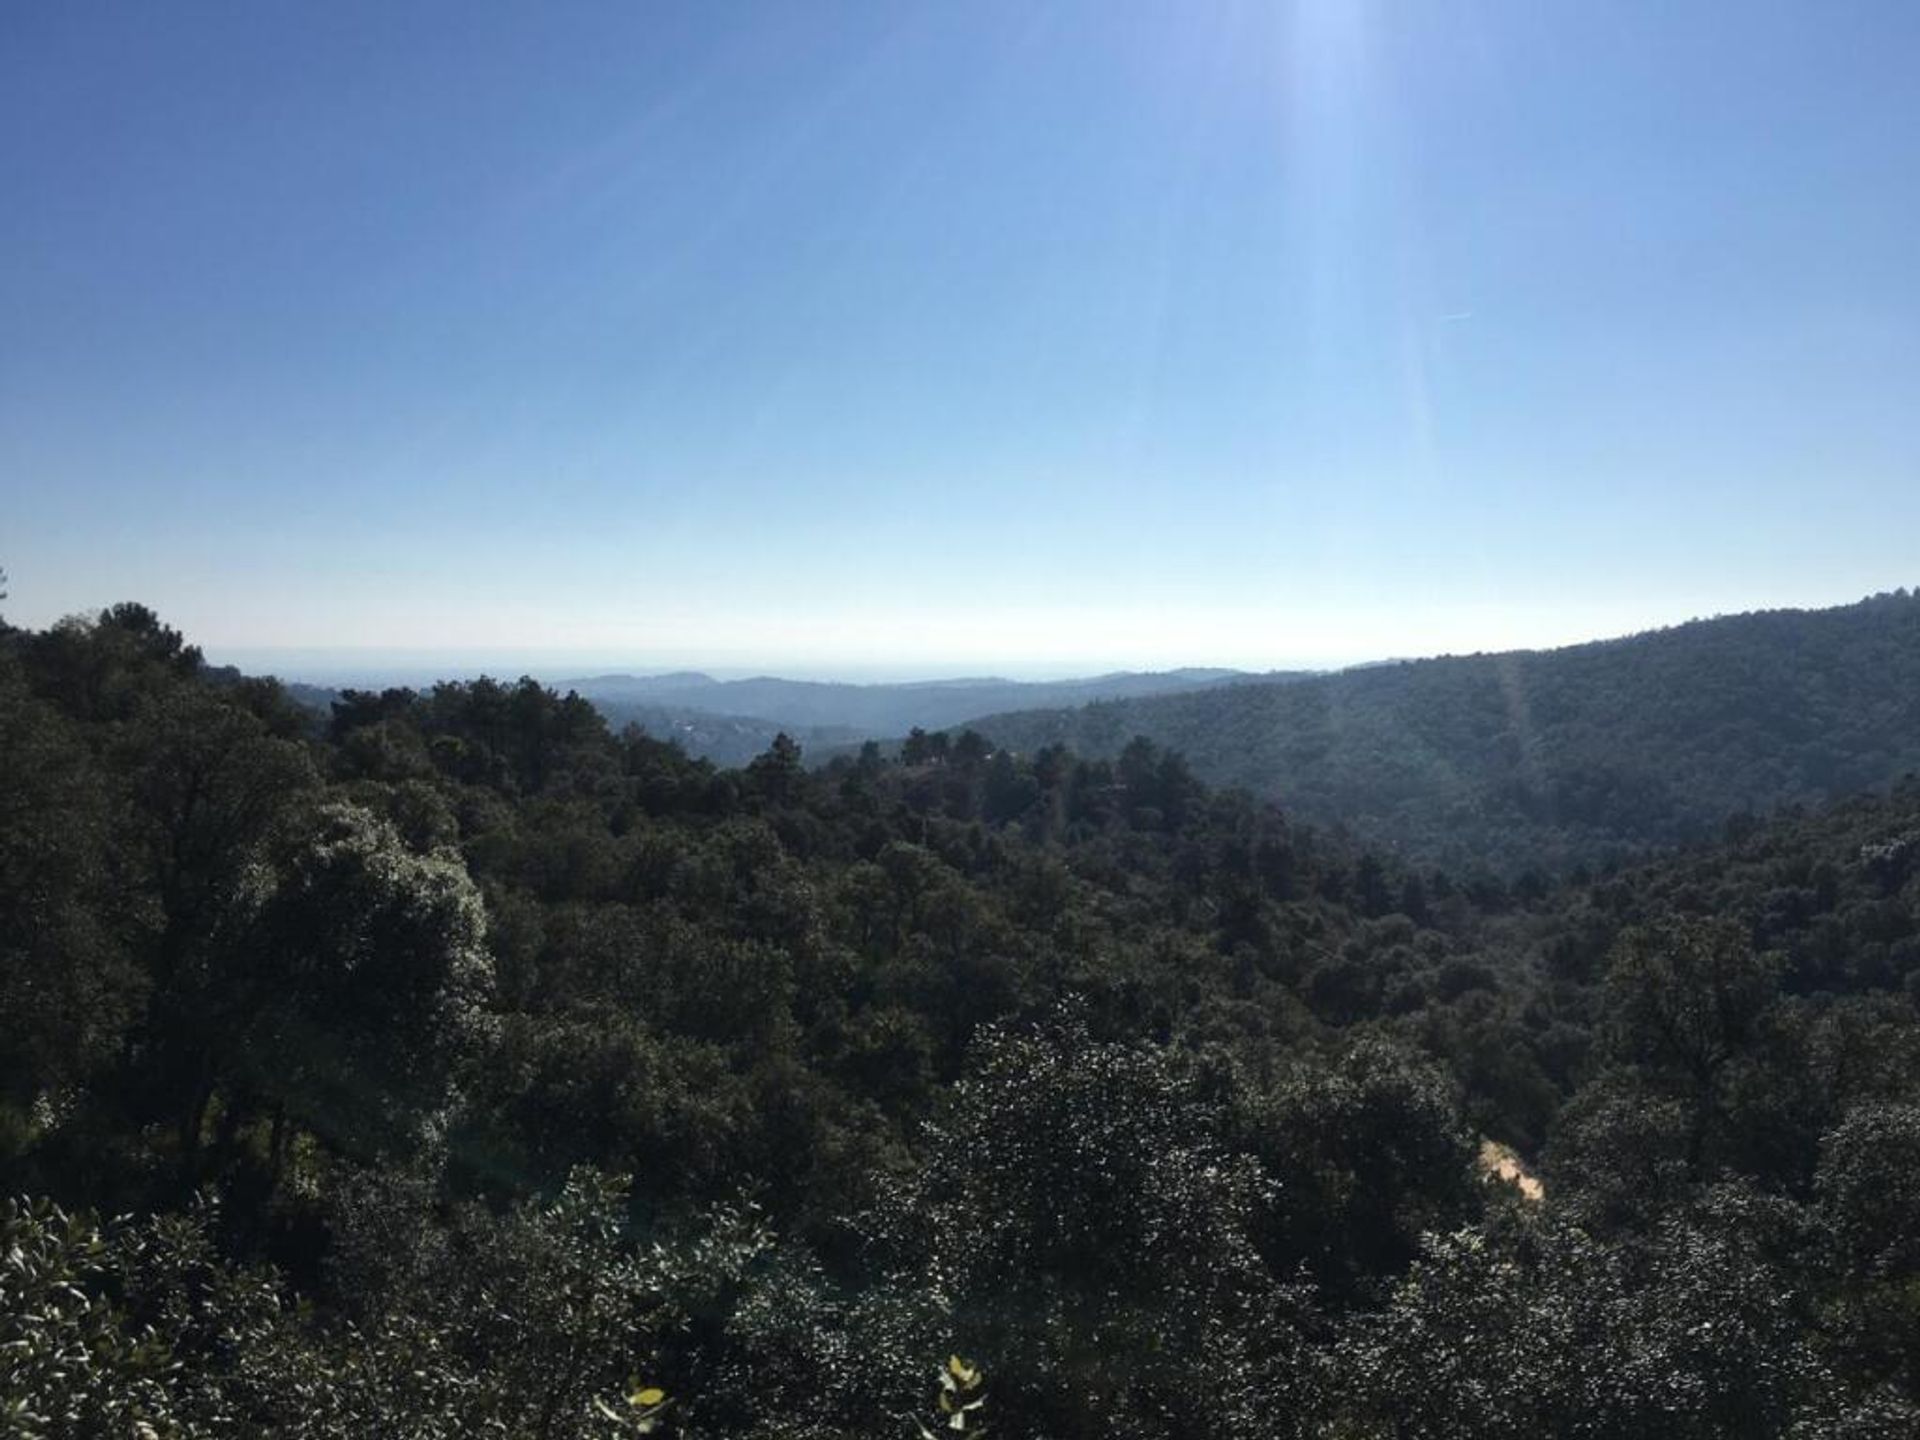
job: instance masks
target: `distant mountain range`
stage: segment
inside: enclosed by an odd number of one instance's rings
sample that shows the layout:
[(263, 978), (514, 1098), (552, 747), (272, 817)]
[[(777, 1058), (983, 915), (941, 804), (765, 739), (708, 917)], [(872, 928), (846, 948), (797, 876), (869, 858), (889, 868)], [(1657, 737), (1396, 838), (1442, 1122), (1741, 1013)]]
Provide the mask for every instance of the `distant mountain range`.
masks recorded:
[(1085, 755), (1114, 755), (1137, 734), (1183, 753), (1201, 779), (1254, 790), (1308, 820), (1341, 826), (1417, 857), (1517, 871), (1615, 859), (1711, 835), (1732, 815), (1882, 786), (1920, 767), (1920, 594), (1899, 591), (1831, 610), (1765, 612), (1699, 621), (1642, 635), (1557, 649), (1441, 658), (1364, 667), (1314, 677), (973, 718), (969, 725), (1016, 752), (1060, 742)]
[[(987, 712), (1080, 705), (1092, 701), (1188, 692), (1227, 685), (1295, 679), (1312, 672), (1246, 672), (1228, 669), (1186, 668), (1164, 672), (1121, 672), (1061, 681), (1025, 682), (998, 677), (968, 677), (911, 682), (859, 684), (792, 680), (769, 676), (724, 681), (694, 670), (651, 675), (605, 674), (558, 682), (553, 689), (576, 692), (596, 706), (616, 729), (634, 723), (659, 738), (676, 740), (691, 756), (737, 766), (764, 752), (779, 733), (789, 734), (813, 760), (870, 739), (896, 739), (914, 729), (943, 730)], [(292, 681), (288, 691), (300, 704), (325, 712), (343, 692), (337, 688)]]
[(1027, 683), (992, 676), (874, 684), (798, 681), (768, 676), (725, 682), (695, 671), (646, 676), (617, 674), (584, 677), (559, 684), (591, 701), (617, 726), (633, 722), (655, 734), (678, 739), (690, 753), (734, 764), (761, 752), (777, 733), (786, 732), (811, 751), (852, 744), (871, 738), (898, 738), (913, 729), (939, 730), (954, 727), (977, 715), (1008, 710), (1082, 705), (1094, 701), (1186, 693), (1232, 685), (1299, 678), (1290, 672), (1251, 673), (1225, 669), (1190, 668), (1164, 672), (1122, 672), (1081, 679)]
[[(722, 681), (700, 672), (589, 675), (555, 687), (587, 697), (616, 728), (631, 723), (720, 765), (745, 764), (785, 731), (817, 762), (868, 739), (897, 740), (912, 730), (978, 730), (997, 745), (1020, 752), (1060, 743), (1086, 756), (1114, 756), (1137, 734), (1183, 754), (1201, 779), (1270, 797), (1301, 818), (1343, 828), (1418, 861), (1513, 872), (1619, 861), (1716, 834), (1730, 817), (1882, 786), (1920, 767), (1920, 595), (1899, 591), (1831, 610), (1773, 611), (1704, 620), (1635, 636), (1556, 649), (1385, 662), (1331, 673), (1183, 669), (1035, 683), (988, 676), (877, 685), (767, 678)], [(338, 691), (295, 683), (294, 698), (323, 711)]]

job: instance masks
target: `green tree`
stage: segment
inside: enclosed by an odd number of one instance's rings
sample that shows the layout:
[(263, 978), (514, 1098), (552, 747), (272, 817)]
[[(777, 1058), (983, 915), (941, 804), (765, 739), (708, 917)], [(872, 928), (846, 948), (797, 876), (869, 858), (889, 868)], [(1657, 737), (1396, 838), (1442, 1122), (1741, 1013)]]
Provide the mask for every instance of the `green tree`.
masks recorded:
[(1614, 1053), (1683, 1093), (1690, 1106), (1689, 1164), (1698, 1166), (1707, 1145), (1725, 1122), (1725, 1085), (1729, 1068), (1757, 1040), (1761, 1018), (1777, 998), (1781, 965), (1778, 956), (1756, 955), (1738, 927), (1726, 921), (1677, 918), (1624, 932), (1614, 950), (1605, 983), (1608, 1028)]
[(1852, 1362), (1871, 1377), (1897, 1381), (1911, 1396), (1920, 1385), (1920, 1219), (1913, 1201), (1920, 1183), (1920, 1104), (1874, 1103), (1855, 1107), (1823, 1142), (1815, 1187), (1833, 1258), (1846, 1281), (1839, 1287), (1838, 1332)]
[(484, 1006), (493, 985), (482, 902), (457, 855), (411, 853), (390, 825), (358, 807), (328, 801), (286, 834), (271, 865), (256, 870), (245, 914), (224, 938), (224, 984), (234, 1009), (233, 1102), (263, 1106), (273, 1115), (272, 1156), (277, 1168), (290, 1124), (305, 1127), (339, 1149), (366, 1156), (401, 1151), (416, 1140), (421, 1124), (444, 1103), (455, 1065), (487, 1033)]
[(1268, 1185), (1252, 1161), (1222, 1151), (1211, 1114), (1166, 1053), (1143, 1046), (1098, 1043), (1071, 1017), (1036, 1032), (1008, 1026), (981, 1033), (948, 1112), (926, 1134), (926, 1164), (890, 1221), (895, 1254), (914, 1257), (931, 1289), (952, 1304), (948, 1325), (995, 1375), (995, 1424), (1011, 1431), (1071, 1437), (1274, 1435), (1301, 1421), (1293, 1389), (1300, 1376), (1297, 1332), (1289, 1318), (1296, 1300), (1261, 1265), (1250, 1234)]
[(32, 697), (12, 651), (0, 650), (0, 878), (0, 1015), (0, 1100), (19, 1126), (34, 1100), (93, 1080), (113, 1061), (145, 1000), (146, 982), (124, 942), (130, 912), (112, 862), (113, 809), (106, 775), (77, 732), (52, 707)]
[(1712, 1194), (1693, 1212), (1667, 1218), (1642, 1247), (1608, 1246), (1573, 1225), (1510, 1216), (1494, 1224), (1433, 1236), (1383, 1312), (1355, 1315), (1336, 1353), (1348, 1433), (1411, 1440), (1517, 1440), (1560, 1435), (1626, 1440), (1655, 1435), (1678, 1440), (1758, 1440), (1786, 1435), (1832, 1412), (1834, 1378), (1805, 1342), (1811, 1308), (1795, 1274), (1774, 1264), (1771, 1251), (1805, 1245), (1793, 1213), (1738, 1189)]

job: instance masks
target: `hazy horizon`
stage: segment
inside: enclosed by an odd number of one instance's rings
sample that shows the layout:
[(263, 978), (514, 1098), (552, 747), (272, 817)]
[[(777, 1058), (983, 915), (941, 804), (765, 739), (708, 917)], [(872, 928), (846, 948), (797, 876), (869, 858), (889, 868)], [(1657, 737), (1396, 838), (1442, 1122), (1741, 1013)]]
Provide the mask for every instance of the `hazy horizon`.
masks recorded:
[(369, 683), (410, 685), (489, 674), (497, 677), (529, 675), (548, 684), (612, 675), (649, 676), (695, 671), (721, 681), (768, 677), (805, 681), (872, 684), (962, 679), (1002, 679), (1033, 682), (1085, 679), (1112, 673), (1220, 668), (1252, 672), (1335, 670), (1374, 663), (1522, 649), (1550, 649), (1623, 637), (1725, 615), (1765, 609), (1822, 609), (1851, 604), (1871, 594), (1911, 587), (1914, 577), (1906, 577), (1857, 595), (1793, 604), (1743, 606), (1673, 615), (1622, 629), (1573, 633), (1510, 643), (1467, 643), (1423, 648), (1417, 645), (1388, 646), (1362, 653), (1303, 652), (1237, 660), (1205, 656), (1037, 661), (1015, 659), (941, 663), (938, 659), (830, 662), (794, 654), (754, 660), (691, 650), (651, 656), (623, 650), (489, 647), (402, 648), (388, 647), (204, 647), (211, 663), (236, 665), (244, 671), (322, 685)]

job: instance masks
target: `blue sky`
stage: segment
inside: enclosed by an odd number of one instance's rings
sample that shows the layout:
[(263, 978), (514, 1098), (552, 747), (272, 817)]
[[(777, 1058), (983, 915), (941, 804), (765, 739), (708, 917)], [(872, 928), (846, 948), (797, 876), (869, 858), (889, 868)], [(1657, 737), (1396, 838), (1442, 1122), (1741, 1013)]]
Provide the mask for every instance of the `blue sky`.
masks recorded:
[(862, 673), (1220, 663), (1260, 666), (1558, 642), (1761, 605), (1835, 603), (1920, 578), (1920, 8), (1896, 3), (1557, 4), (1550, 0), (1297, 0), (1293, 3), (381, 4), (11, 5), (0, 18), (0, 542), (16, 624), (139, 597), (222, 656), (290, 649)]

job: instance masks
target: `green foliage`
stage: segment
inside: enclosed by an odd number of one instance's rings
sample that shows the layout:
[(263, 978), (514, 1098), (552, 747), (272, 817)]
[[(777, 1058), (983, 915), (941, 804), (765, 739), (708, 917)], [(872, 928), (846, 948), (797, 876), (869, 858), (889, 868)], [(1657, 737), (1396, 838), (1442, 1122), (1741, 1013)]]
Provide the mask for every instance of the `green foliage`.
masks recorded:
[(1900, 591), (1832, 610), (1770, 612), (1708, 620), (1623, 639), (1547, 651), (1453, 657), (1366, 667), (1327, 676), (998, 715), (972, 722), (994, 742), (1026, 752), (1061, 743), (1084, 755), (1118, 755), (1136, 735), (1185, 755), (1202, 779), (1277, 797), (1303, 819), (1348, 826), (1373, 839), (1448, 865), (1490, 864), (1508, 873), (1600, 863), (1714, 835), (1727, 818), (1888, 784), (1920, 768), (1920, 595)]
[(176, 1366), (169, 1345), (147, 1328), (134, 1326), (113, 1302), (107, 1283), (124, 1262), (122, 1249), (90, 1222), (43, 1201), (29, 1205), (10, 1200), (0, 1204), (0, 1428), (22, 1440), (54, 1440), (114, 1434), (146, 1438), (175, 1434), (168, 1380)]
[(1252, 1157), (1231, 1155), (1219, 1143), (1200, 1092), (1163, 1051), (1095, 1040), (1077, 1018), (1063, 1017), (1034, 1032), (997, 1029), (980, 1038), (946, 1116), (929, 1129), (925, 1167), (888, 1207), (883, 1234), (896, 1266), (945, 1301), (952, 1331), (967, 1335), (996, 1377), (997, 1406), (1051, 1435), (1234, 1435), (1262, 1433), (1248, 1409), (1251, 1395), (1285, 1393), (1300, 1339), (1286, 1316), (1297, 1300), (1262, 1264), (1251, 1233), (1272, 1186)]
[(1296, 1064), (1267, 1085), (1244, 1087), (1235, 1118), (1236, 1139), (1259, 1160), (1273, 1183), (1255, 1231), (1269, 1266), (1282, 1275), (1304, 1266), (1332, 1294), (1366, 1291), (1372, 1281), (1404, 1271), (1427, 1233), (1451, 1230), (1477, 1209), (1471, 1178), (1474, 1149), (1445, 1078), (1416, 1056), (1377, 1041), (1361, 1041), (1334, 1065)]
[(1610, 1246), (1558, 1222), (1503, 1222), (1432, 1238), (1384, 1311), (1357, 1324), (1342, 1347), (1341, 1380), (1362, 1433), (1430, 1440), (1493, 1440), (1546, 1435), (1631, 1440), (1645, 1435), (1736, 1438), (1780, 1434), (1831, 1404), (1833, 1378), (1804, 1344), (1810, 1314), (1792, 1273), (1771, 1262), (1768, 1233), (1795, 1223), (1735, 1191), (1665, 1218), (1645, 1243)]
[(335, 803), (302, 817), (296, 829), (252, 875), (248, 892), (238, 898), (222, 948), (233, 1046), (232, 1099), (262, 1105), (342, 1148), (371, 1153), (416, 1144), (421, 1124), (444, 1102), (454, 1065), (484, 1034), (482, 1008), (491, 986), (492, 965), (484, 944), (485, 917), (480, 897), (456, 855), (413, 855), (390, 826), (362, 809)]
[(52, 707), (29, 694), (24, 673), (11, 653), (0, 652), (0, 851), (0, 1012), (9, 1018), (0, 1031), (0, 1102), (22, 1112), (43, 1092), (74, 1086), (107, 1061), (145, 998), (147, 978), (133, 962), (125, 937), (126, 907), (116, 892), (108, 848), (111, 800), (84, 747)]
[[(1906, 1204), (1920, 1180), (1920, 784), (1733, 827), (1717, 845), (1573, 879), (1436, 868), (1203, 785), (1176, 754), (1119, 736), (1107, 760), (927, 732), (900, 763), (873, 749), (808, 771), (791, 743), (724, 772), (526, 680), (340, 696), (325, 727), (308, 727), (275, 684), (213, 670), (150, 611), (126, 605), (43, 633), (0, 631), (0, 1178), (51, 1199), (7, 1210), (0, 1311), (0, 1417), (24, 1435), (703, 1437), (810, 1440), (929, 1431), (1080, 1437), (1908, 1435), (1920, 1386), (1920, 1242)], [(1570, 737), (1613, 652), (1528, 659), (1503, 692)], [(1510, 1146), (1546, 1180), (1539, 1202), (1475, 1177), (1484, 1137)], [(1431, 759), (1455, 723), (1444, 670), (1352, 683), (1432, 686)], [(1902, 601), (1853, 616), (1897, 658)], [(1646, 793), (1600, 782), (1576, 809), (1638, 806)], [(959, 1346), (964, 1353), (929, 1407), (926, 1360)], [(1694, 634), (1658, 639), (1718, 676)], [(1464, 844), (1490, 814), (1456, 814)]]

